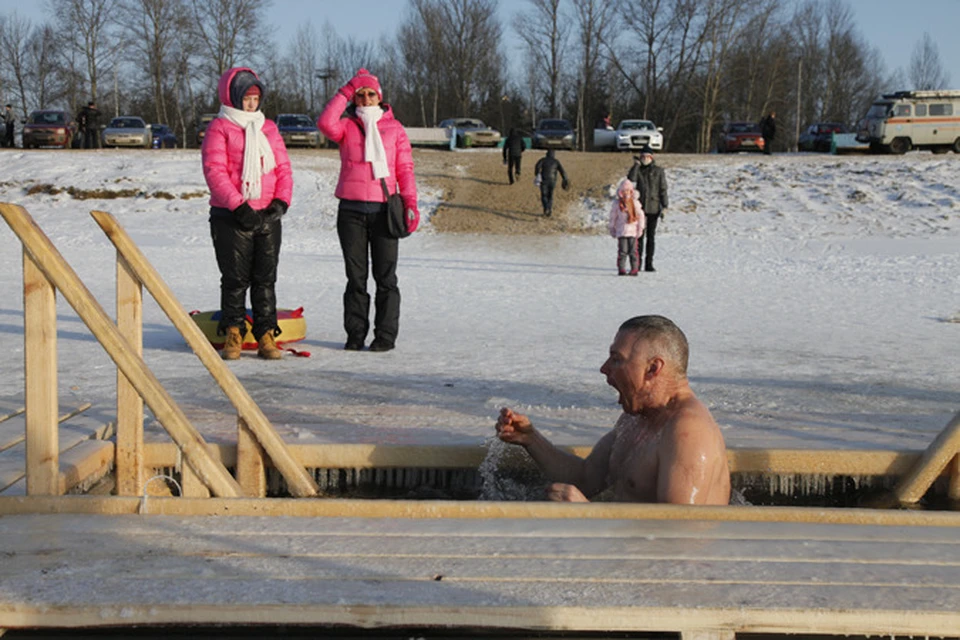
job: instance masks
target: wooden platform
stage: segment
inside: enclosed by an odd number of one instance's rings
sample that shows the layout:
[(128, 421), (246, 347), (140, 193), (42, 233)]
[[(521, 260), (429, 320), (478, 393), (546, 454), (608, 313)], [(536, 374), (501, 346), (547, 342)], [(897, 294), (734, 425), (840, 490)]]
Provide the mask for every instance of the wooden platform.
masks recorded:
[[(59, 426), (60, 488), (61, 494), (88, 480), (101, 477), (113, 467), (114, 443), (105, 439), (112, 435), (115, 418), (92, 408), (90, 402), (76, 405), (61, 404), (59, 411)], [(25, 447), (25, 414), (22, 402), (0, 398), (0, 496), (17, 496), (26, 494)]]
[(396, 627), (497, 630), (646, 631), (682, 632), (683, 637), (731, 637), (735, 632), (947, 636), (960, 634), (960, 544), (955, 527), (880, 526), (684, 520), (594, 519), (589, 505), (564, 505), (574, 518), (390, 518), (115, 515), (10, 515), (0, 517), (0, 629), (161, 625), (299, 625), (374, 628)]

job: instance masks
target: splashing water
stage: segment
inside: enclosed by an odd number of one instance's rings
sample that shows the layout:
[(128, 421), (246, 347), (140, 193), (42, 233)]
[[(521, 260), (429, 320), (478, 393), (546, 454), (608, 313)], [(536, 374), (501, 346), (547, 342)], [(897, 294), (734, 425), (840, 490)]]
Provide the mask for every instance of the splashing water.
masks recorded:
[(544, 500), (548, 483), (532, 459), (523, 447), (504, 443), (494, 436), (487, 439), (484, 444), (487, 454), (478, 469), (481, 480), (479, 500), (500, 501), (537, 501)]

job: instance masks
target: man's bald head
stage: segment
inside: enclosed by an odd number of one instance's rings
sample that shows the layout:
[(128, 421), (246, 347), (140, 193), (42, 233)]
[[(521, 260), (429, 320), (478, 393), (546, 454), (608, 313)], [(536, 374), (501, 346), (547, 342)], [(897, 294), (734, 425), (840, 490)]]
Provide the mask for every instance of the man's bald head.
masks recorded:
[(652, 350), (651, 355), (658, 355), (672, 364), (677, 374), (686, 378), (689, 355), (689, 346), (685, 335), (676, 324), (667, 318), (659, 315), (645, 315), (634, 317), (624, 322), (619, 328), (618, 332), (626, 332), (634, 335), (636, 339), (634, 347), (641, 342), (647, 343)]

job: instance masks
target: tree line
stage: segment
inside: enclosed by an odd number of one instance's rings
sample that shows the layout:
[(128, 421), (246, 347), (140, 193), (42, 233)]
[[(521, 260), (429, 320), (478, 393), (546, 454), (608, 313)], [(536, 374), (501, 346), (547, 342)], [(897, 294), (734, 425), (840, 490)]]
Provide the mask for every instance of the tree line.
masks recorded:
[(664, 128), (665, 148), (676, 152), (710, 151), (722, 123), (729, 121), (754, 121), (774, 110), (784, 134), (776, 137), (778, 151), (792, 147), (794, 130), (816, 121), (855, 123), (880, 93), (901, 89), (945, 89), (949, 82), (935, 44), (927, 34), (917, 43), (908, 67), (887, 74), (878, 51), (859, 33), (845, 0), (522, 0), (508, 24), (501, 23), (497, 0), (410, 0), (397, 6), (396, 33), (369, 40), (344, 39), (327, 20), (318, 26), (309, 20), (300, 25), (293, 40), (278, 47), (271, 25), (271, 0), (46, 0), (44, 21), (37, 24), (13, 11), (0, 15), (0, 95), (24, 115), (38, 108), (62, 108), (75, 113), (91, 99), (108, 115), (129, 114), (172, 125), (181, 141), (190, 140), (200, 114), (219, 110), (215, 84), (223, 70), (242, 64), (256, 69), (270, 88), (263, 107), (268, 116), (289, 112), (317, 115), (329, 97), (362, 65), (379, 75), (386, 99), (406, 126), (434, 126), (444, 118), (469, 115), (503, 131), (513, 127), (531, 130), (542, 117), (568, 118), (580, 133), (580, 148), (589, 148), (592, 129), (601, 118), (648, 118)]

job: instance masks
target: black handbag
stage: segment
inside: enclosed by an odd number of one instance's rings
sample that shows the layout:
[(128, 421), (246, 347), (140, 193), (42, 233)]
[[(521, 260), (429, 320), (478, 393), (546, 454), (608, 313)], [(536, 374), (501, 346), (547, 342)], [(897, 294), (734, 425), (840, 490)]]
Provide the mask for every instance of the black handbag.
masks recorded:
[(397, 239), (408, 237), (411, 233), (407, 228), (405, 221), (405, 209), (403, 201), (399, 193), (390, 194), (385, 181), (382, 177), (380, 181), (386, 201), (387, 207), (387, 230), (389, 236)]

